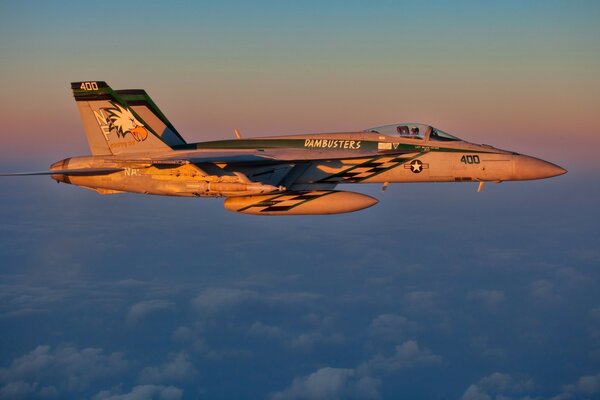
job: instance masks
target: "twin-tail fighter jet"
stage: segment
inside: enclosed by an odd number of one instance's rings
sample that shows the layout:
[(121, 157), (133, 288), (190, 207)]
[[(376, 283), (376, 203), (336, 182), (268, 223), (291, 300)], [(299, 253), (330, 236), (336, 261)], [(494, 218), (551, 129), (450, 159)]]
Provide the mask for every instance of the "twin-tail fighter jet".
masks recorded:
[(187, 143), (144, 90), (114, 90), (101, 80), (71, 83), (91, 152), (90, 156), (70, 157), (52, 164), (49, 171), (10, 175), (49, 175), (58, 182), (73, 184), (104, 194), (129, 192), (147, 194), (176, 196), (225, 197), (224, 206), (227, 210), (253, 215), (293, 215), (346, 213), (374, 206), (379, 200), (365, 194), (335, 190), (337, 184), (358, 183), (380, 183), (385, 189), (389, 183), (422, 182), (478, 182), (480, 192), (485, 182), (542, 179), (564, 174), (566, 170), (554, 164), (532, 157), (484, 145), (469, 143), (432, 126), (414, 123), (402, 123), (380, 126), (360, 131), (249, 138), (243, 138), (236, 129), (236, 139), (191, 143)]

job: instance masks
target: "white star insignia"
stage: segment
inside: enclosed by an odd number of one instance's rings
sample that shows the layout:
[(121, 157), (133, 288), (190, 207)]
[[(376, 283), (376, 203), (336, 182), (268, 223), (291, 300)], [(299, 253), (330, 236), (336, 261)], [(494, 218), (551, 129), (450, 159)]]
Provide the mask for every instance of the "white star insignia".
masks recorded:
[(420, 172), (422, 169), (422, 164), (420, 161), (416, 160), (411, 163), (411, 168), (413, 172)]

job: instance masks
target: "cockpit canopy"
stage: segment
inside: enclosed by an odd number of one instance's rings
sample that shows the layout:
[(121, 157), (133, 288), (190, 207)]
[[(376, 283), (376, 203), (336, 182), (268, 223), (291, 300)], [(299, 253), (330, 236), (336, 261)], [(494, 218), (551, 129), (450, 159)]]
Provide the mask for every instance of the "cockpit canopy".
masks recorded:
[(387, 125), (371, 128), (364, 131), (367, 132), (372, 132), (390, 136), (397, 136), (405, 138), (420, 140), (441, 141), (461, 141), (461, 139), (428, 125), (415, 123), (400, 123), (396, 124)]

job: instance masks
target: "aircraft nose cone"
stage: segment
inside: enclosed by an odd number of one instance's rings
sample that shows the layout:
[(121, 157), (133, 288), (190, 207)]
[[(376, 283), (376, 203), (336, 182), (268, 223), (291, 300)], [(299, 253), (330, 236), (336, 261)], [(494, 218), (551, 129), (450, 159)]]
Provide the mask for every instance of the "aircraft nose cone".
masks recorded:
[(516, 156), (514, 170), (516, 180), (527, 180), (548, 178), (561, 175), (567, 172), (566, 170), (552, 163), (529, 156), (520, 155)]

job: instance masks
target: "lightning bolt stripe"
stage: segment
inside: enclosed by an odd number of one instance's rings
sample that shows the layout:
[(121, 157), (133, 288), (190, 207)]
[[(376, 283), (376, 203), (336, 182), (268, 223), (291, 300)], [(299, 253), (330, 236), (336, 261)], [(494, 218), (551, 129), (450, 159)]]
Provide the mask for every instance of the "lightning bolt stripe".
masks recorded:
[(350, 167), (345, 170), (322, 179), (318, 181), (319, 183), (331, 182), (359, 182), (377, 175), (389, 170), (405, 164), (418, 157), (426, 153), (424, 151), (413, 155), (402, 155), (393, 157), (387, 156), (375, 157), (363, 163)]
[(285, 194), (276, 195), (268, 199), (260, 201), (254, 204), (249, 205), (238, 210), (240, 212), (252, 208), (261, 208), (259, 212), (274, 212), (281, 211), (281, 212), (290, 210), (300, 205), (324, 196), (335, 193), (335, 191), (310, 191), (306, 192), (299, 192), (292, 194)]

